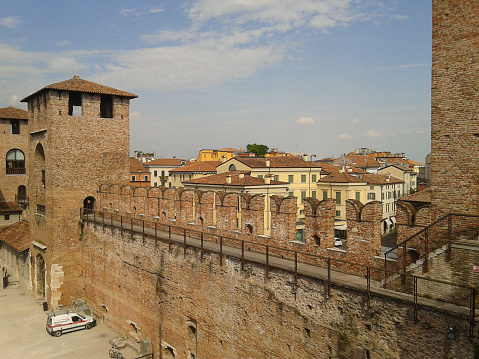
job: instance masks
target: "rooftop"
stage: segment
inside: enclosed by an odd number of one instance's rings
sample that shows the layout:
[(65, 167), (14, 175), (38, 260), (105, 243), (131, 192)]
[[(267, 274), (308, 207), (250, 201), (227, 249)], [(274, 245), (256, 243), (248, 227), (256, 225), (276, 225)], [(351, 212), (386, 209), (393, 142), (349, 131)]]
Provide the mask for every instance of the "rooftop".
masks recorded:
[(91, 93), (96, 94), (100, 94), (111, 95), (123, 97), (134, 98), (138, 97), (137, 95), (124, 91), (116, 89), (106, 86), (89, 81), (81, 79), (77, 74), (71, 79), (67, 80), (49, 85), (48, 85), (23, 99), (21, 102), (27, 102), (30, 98), (34, 97), (38, 94), (48, 89), (58, 90), (63, 91), (71, 91)]
[[(246, 171), (231, 171), (223, 173), (209, 176), (197, 179), (185, 181), (181, 183), (192, 184), (221, 185), (236, 186), (246, 187), (247, 186), (262, 186), (266, 184), (265, 179), (261, 178), (255, 177), (250, 176), (250, 172)], [(272, 185), (289, 185), (285, 182), (271, 180), (269, 184)], [(231, 179), (231, 183), (227, 183), (227, 178), (229, 175)]]
[[(233, 158), (248, 166), (252, 168), (268, 168), (266, 167), (275, 168), (322, 168), (321, 164), (305, 161), (299, 157), (293, 156), (281, 156), (279, 157), (236, 157)], [(267, 159), (270, 163), (270, 166), (266, 166)]]
[(182, 159), (174, 158), (170, 159), (164, 158), (159, 158), (161, 159), (156, 159), (145, 163), (144, 165), (147, 166), (184, 166), (185, 164), (189, 164), (189, 161), (186, 161)]
[(19, 119), (28, 120), (28, 111), (12, 106), (8, 106), (10, 107), (0, 108), (0, 118), (7, 119)]
[(130, 173), (149, 173), (149, 170), (145, 168), (143, 164), (138, 159), (134, 158), (130, 158)]
[(21, 252), (29, 248), (30, 244), (30, 238), (29, 223), (23, 220), (22, 220), (10, 226), (4, 230), (0, 232), (0, 240), (6, 243), (15, 249)]
[(170, 169), (170, 173), (173, 172), (211, 172), (216, 173), (216, 167), (220, 165), (223, 162), (219, 161), (201, 161), (199, 162), (195, 162), (188, 165), (171, 170)]

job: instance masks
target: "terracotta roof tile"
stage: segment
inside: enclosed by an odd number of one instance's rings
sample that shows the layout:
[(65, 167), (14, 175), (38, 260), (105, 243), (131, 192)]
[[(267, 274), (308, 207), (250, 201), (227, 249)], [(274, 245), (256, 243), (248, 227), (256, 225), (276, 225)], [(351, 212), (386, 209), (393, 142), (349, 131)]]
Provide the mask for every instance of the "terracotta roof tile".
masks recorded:
[(369, 174), (365, 175), (362, 175), (362, 178), (367, 181), (368, 184), (398, 184), (403, 183), (405, 182), (401, 180), (394, 177), (385, 175), (377, 174)]
[(8, 106), (10, 107), (0, 108), (0, 118), (7, 119), (19, 119), (28, 120), (28, 111), (12, 106)]
[(321, 168), (322, 164), (306, 161), (298, 157), (294, 156), (280, 156), (278, 157), (235, 157), (235, 159), (252, 168), (266, 168), (266, 160), (270, 160), (270, 166), (268, 167), (275, 168)]
[(364, 183), (368, 182), (364, 179), (362, 179), (347, 173), (341, 173), (337, 172), (339, 173), (333, 173), (327, 176), (320, 179), (319, 182), (338, 183)]
[[(265, 179), (263, 178), (254, 177), (250, 176), (250, 172), (242, 171), (230, 171), (223, 173), (209, 176), (192, 180), (184, 181), (181, 183), (194, 184), (205, 184), (216, 185), (239, 186), (260, 186), (265, 185)], [(270, 183), (272, 185), (289, 185), (285, 182), (271, 180)], [(231, 183), (226, 182), (228, 176), (231, 176)], [(240, 179), (240, 173), (245, 176)]]
[(18, 203), (14, 202), (0, 202), (0, 213), (6, 212), (4, 213), (13, 212), (22, 212), (21, 206)]
[(174, 158), (171, 159), (161, 158), (160, 159), (156, 159), (145, 163), (144, 165), (147, 166), (183, 166), (188, 164), (191, 162), (180, 159)]
[(188, 165), (170, 170), (170, 174), (172, 172), (210, 172), (216, 173), (216, 168), (223, 162), (219, 161), (201, 161), (199, 162), (195, 162)]
[(130, 173), (150, 173), (148, 169), (147, 170), (144, 166), (138, 159), (134, 158), (130, 158)]
[(420, 191), (406, 197), (400, 199), (401, 201), (412, 202), (419, 202), (430, 203), (431, 201), (431, 188), (430, 190), (429, 188), (422, 191)]
[(30, 235), (29, 226), (28, 222), (22, 220), (10, 226), (6, 229), (0, 232), (0, 241), (4, 242), (21, 252), (29, 248), (30, 244)]
[(24, 98), (21, 102), (27, 102), (30, 98), (35, 96), (39, 93), (45, 90), (49, 89), (67, 91), (74, 91), (90, 93), (99, 94), (111, 95), (132, 98), (138, 97), (137, 95), (124, 91), (116, 89), (106, 86), (82, 79), (76, 75), (71, 79), (49, 85)]

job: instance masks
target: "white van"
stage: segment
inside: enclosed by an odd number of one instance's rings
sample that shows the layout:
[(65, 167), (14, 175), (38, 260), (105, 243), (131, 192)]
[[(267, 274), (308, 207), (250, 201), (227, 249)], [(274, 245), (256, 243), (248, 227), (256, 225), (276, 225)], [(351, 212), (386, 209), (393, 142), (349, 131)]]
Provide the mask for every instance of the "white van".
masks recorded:
[(83, 328), (90, 329), (96, 325), (96, 320), (92, 317), (87, 315), (83, 315), (73, 312), (65, 314), (52, 314), (48, 316), (47, 320), (46, 329), (49, 334), (57, 337), (61, 336), (64, 331), (74, 330), (79, 328)]

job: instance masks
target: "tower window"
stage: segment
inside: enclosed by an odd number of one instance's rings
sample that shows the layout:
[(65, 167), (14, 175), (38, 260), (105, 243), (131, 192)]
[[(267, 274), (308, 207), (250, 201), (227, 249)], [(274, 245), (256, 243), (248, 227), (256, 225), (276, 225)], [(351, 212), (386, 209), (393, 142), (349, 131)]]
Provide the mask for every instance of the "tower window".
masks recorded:
[(69, 95), (69, 116), (82, 116), (82, 104), (81, 93), (77, 92), (70, 92)]
[(18, 119), (11, 119), (10, 124), (11, 124), (10, 129), (11, 127), (11, 134), (20, 134), (20, 123)]
[(25, 174), (25, 158), (24, 154), (21, 150), (15, 149), (11, 149), (13, 150), (8, 151), (6, 157), (6, 174)]
[(101, 118), (113, 118), (113, 100), (111, 95), (101, 95), (100, 110), (100, 114)]

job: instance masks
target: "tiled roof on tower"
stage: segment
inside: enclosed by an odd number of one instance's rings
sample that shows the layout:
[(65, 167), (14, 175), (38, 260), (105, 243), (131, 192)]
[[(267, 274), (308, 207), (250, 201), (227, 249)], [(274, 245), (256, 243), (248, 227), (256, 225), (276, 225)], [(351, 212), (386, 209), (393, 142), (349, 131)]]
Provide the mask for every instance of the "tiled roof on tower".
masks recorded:
[(123, 97), (134, 98), (138, 97), (137, 95), (124, 91), (116, 89), (89, 81), (81, 79), (77, 74), (71, 79), (60, 82), (48, 85), (34, 93), (21, 100), (21, 102), (27, 102), (31, 98), (35, 96), (39, 93), (44, 91), (48, 89), (64, 91), (72, 91), (90, 93), (98, 94), (111, 95)]

